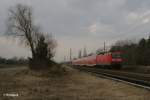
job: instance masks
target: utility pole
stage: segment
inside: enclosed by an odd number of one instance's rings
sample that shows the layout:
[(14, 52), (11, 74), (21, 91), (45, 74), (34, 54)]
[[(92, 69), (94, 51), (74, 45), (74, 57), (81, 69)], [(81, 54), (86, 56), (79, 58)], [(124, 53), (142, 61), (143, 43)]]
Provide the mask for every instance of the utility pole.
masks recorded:
[(66, 56), (64, 56), (64, 62), (66, 62)]
[(72, 49), (70, 47), (70, 62), (72, 59)]
[(87, 55), (86, 46), (84, 46), (83, 56), (86, 57)]
[(105, 41), (104, 43), (104, 53), (106, 48), (105, 45)]
[(79, 50), (78, 54), (78, 58), (81, 58), (82, 56), (82, 50)]

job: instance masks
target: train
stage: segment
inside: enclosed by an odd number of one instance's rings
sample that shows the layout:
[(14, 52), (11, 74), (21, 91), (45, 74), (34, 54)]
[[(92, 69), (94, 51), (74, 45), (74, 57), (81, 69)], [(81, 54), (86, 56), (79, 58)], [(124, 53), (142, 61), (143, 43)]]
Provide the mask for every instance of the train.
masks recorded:
[(113, 69), (121, 69), (123, 61), (123, 58), (121, 57), (122, 53), (121, 51), (114, 51), (112, 52), (102, 52), (98, 54), (88, 55), (90, 56), (83, 57), (76, 59), (72, 60), (71, 63), (73, 66), (94, 66), (103, 68), (110, 69), (110, 68)]

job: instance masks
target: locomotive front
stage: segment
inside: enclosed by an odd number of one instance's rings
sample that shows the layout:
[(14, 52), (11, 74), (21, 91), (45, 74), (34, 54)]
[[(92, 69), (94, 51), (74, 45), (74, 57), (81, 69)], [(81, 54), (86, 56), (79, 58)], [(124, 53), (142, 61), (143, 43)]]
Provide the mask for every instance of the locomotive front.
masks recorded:
[(113, 52), (111, 53), (112, 59), (112, 66), (117, 68), (121, 68), (123, 60), (121, 56), (122, 53), (118, 51), (119, 52)]

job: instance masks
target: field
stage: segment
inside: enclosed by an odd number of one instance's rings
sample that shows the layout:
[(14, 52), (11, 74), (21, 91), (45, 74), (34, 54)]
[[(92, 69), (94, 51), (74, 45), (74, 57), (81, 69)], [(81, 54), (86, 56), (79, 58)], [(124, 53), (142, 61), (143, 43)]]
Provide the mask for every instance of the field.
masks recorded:
[[(66, 70), (66, 74), (62, 75), (56, 75), (50, 74), (48, 75), (42, 71), (37, 73), (38, 72), (31, 71), (26, 67), (3, 68), (0, 69), (0, 100), (148, 100), (150, 97), (150, 91), (140, 88), (136, 87), (126, 84), (115, 81), (110, 80), (96, 77), (76, 70), (69, 67), (65, 66)], [(7, 93), (10, 94), (15, 93), (13, 94), (18, 94), (18, 96), (14, 97), (5, 96), (3, 95)]]

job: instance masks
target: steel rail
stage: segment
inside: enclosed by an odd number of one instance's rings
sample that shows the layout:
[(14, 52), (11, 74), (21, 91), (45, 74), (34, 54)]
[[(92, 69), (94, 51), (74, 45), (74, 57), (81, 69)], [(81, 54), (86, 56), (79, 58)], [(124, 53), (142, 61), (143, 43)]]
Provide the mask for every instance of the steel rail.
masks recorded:
[[(78, 69), (81, 71), (88, 72), (95, 75), (99, 77), (102, 77), (111, 79), (123, 82), (136, 86), (144, 88), (150, 90), (150, 83), (149, 79), (150, 81), (150, 76), (148, 77), (147, 75), (145, 80), (144, 78), (143, 79), (139, 78), (141, 79), (138, 79), (138, 73), (132, 73), (131, 75), (136, 75), (134, 76), (129, 77), (130, 75), (129, 76), (125, 76), (127, 75), (127, 72), (125, 72), (126, 74), (124, 74), (124, 72), (118, 74), (116, 72), (114, 75), (114, 70), (112, 74), (110, 69), (108, 72), (106, 70), (94, 68), (79, 67), (72, 67)], [(143, 78), (144, 76), (145, 77), (144, 75), (146, 74), (143, 74)], [(134, 77), (137, 75), (137, 78)], [(142, 74), (139, 75), (142, 76)]]

